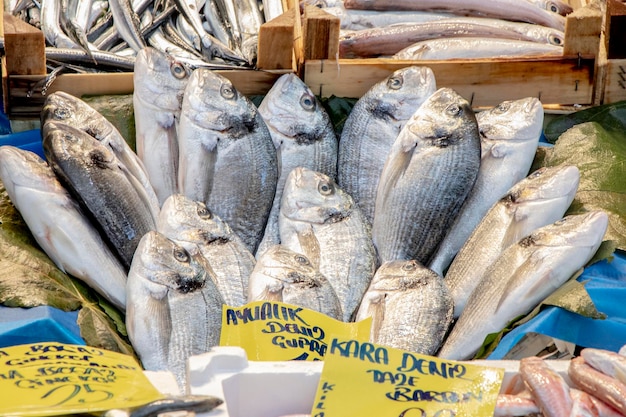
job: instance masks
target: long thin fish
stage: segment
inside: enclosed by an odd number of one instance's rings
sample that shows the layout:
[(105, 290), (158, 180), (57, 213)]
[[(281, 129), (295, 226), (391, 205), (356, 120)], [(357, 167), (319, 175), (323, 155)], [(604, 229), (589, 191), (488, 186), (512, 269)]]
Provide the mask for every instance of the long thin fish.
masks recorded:
[(10, 199), (21, 215), (38, 243), (59, 269), (83, 281), (122, 311), (126, 309), (126, 271), (114, 254), (110, 251), (97, 230), (67, 191), (60, 183), (47, 163), (34, 153), (10, 146), (1, 146), (0, 151), (0, 177)]
[(146, 46), (145, 41), (141, 33), (140, 26), (140, 19), (136, 12), (133, 8), (130, 0), (109, 0), (109, 6), (111, 10), (115, 27), (117, 28), (120, 35), (134, 51), (138, 52)]
[(592, 258), (601, 244), (608, 225), (608, 215), (602, 211), (593, 211), (585, 214), (568, 216), (550, 225), (542, 227), (505, 250), (502, 254), (489, 268), (480, 283), (472, 293), (465, 308), (447, 338), (438, 354), (441, 358), (457, 360), (463, 360), (471, 358), (479, 348), (488, 334), (500, 331), (512, 319), (528, 312), (570, 278)]
[(477, 177), (480, 163), (480, 142), (477, 122), (474, 113), (466, 100), (450, 88), (442, 88), (430, 96), (419, 108), (401, 130), (388, 155), (378, 185), (372, 234), (381, 262), (414, 259), (426, 265), (465, 201)]

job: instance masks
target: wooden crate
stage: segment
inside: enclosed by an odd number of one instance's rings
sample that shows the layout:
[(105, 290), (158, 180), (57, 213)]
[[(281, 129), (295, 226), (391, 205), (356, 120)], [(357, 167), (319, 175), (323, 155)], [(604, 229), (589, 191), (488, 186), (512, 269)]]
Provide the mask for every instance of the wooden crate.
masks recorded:
[(598, 69), (597, 84), (600, 97), (599, 101), (603, 103), (611, 103), (626, 100), (626, 32), (624, 29), (626, 22), (626, 5), (620, 1), (616, 0), (607, 0), (604, 24), (601, 36), (600, 47), (598, 58)]
[(324, 97), (333, 96), (358, 98), (374, 84), (397, 69), (411, 65), (429, 66), (433, 70), (439, 87), (452, 87), (469, 100), (474, 107), (493, 106), (503, 101), (536, 95), (548, 107), (590, 106), (597, 103), (595, 87), (596, 58), (599, 45), (602, 17), (601, 11), (592, 9), (579, 3), (567, 19), (565, 36), (564, 57), (531, 57), (516, 59), (487, 59), (432, 61), (403, 61), (388, 59), (337, 59), (307, 60), (304, 65), (304, 79), (314, 92)]

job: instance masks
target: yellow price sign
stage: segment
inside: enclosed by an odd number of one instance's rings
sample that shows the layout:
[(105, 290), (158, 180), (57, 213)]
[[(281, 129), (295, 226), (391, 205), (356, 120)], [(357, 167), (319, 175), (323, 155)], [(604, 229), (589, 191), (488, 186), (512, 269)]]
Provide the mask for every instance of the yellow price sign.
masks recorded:
[(92, 347), (49, 342), (45, 343), (14, 346), (0, 350), (0, 391), (3, 399), (0, 405), (0, 415), (21, 416), (42, 416), (97, 412), (117, 408), (130, 408), (143, 405), (163, 397), (147, 378), (138, 362), (131, 356)]
[(342, 322), (316, 311), (280, 302), (256, 301), (237, 308), (225, 306), (223, 310), (220, 346), (240, 346), (245, 350), (249, 360), (268, 361), (307, 360), (322, 360), (327, 350), (330, 337), (334, 335), (361, 340), (369, 340), (371, 318), (355, 323)]
[(463, 362), (445, 360), (361, 341), (337, 338), (330, 341), (312, 411), (311, 417), (345, 417), (370, 415), (384, 417), (471, 417), (492, 416), (504, 374), (504, 369), (484, 367)]

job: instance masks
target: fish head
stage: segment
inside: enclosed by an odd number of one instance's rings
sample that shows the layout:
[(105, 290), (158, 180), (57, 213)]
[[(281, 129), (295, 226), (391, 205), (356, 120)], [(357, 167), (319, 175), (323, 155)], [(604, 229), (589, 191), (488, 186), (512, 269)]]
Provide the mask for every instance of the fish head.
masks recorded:
[(543, 40), (547, 44), (558, 46), (563, 46), (565, 42), (565, 35), (563, 31), (558, 29), (536, 25), (529, 27), (527, 35), (535, 39)]
[(425, 286), (431, 279), (441, 279), (435, 272), (429, 269), (416, 260), (396, 260), (383, 263), (378, 269), (371, 283), (370, 288), (378, 291), (385, 292), (404, 291)]
[(451, 88), (440, 88), (427, 99), (410, 118), (403, 130), (409, 134), (402, 135), (402, 140), (397, 141), (406, 151), (412, 147), (445, 148), (456, 144), (470, 138), (478, 140), (478, 127), (475, 114), (467, 101)]
[(349, 217), (354, 206), (352, 198), (344, 191), (327, 175), (302, 167), (297, 167), (289, 173), (286, 181), (280, 208), (282, 214), (289, 219), (310, 223), (324, 224), (337, 222)]
[(32, 152), (8, 145), (0, 146), (0, 178), (9, 195), (14, 197), (17, 187), (47, 191), (57, 192), (63, 189), (53, 172), (45, 161), (36, 154)]
[(232, 235), (232, 229), (218, 216), (209, 209), (204, 202), (196, 201), (189, 198), (182, 194), (171, 194), (164, 202), (160, 211), (157, 224), (157, 230), (174, 239), (201, 244), (209, 244), (217, 242), (225, 243), (231, 239)]
[(553, 167), (542, 167), (533, 172), (513, 186), (503, 198), (505, 200), (516, 206), (516, 210), (523, 206), (526, 206), (525, 212), (538, 209), (547, 204), (554, 205), (554, 202), (562, 202), (559, 206), (564, 212), (573, 200), (577, 191), (580, 178), (580, 173), (578, 167), (571, 165), (562, 165)]
[(202, 128), (219, 132), (224, 135), (236, 139), (257, 130), (259, 126), (259, 121), (262, 121), (254, 104), (237, 90), (229, 79), (207, 68), (198, 68), (193, 71), (186, 89), (183, 104), (186, 117)]
[(265, 275), (286, 282), (294, 282), (298, 276), (316, 276), (319, 272), (305, 255), (288, 249), (286, 246), (278, 244), (271, 247), (257, 260), (257, 265), (264, 270)]
[(170, 290), (182, 293), (189, 293), (201, 289), (208, 278), (208, 273), (203, 264), (197, 259), (199, 255), (192, 255), (182, 246), (158, 232), (150, 231), (143, 236), (136, 250), (131, 266), (131, 270), (154, 284), (163, 286)]
[(483, 155), (495, 145), (502, 142), (530, 142), (537, 143), (541, 134), (543, 126), (544, 114), (543, 108), (541, 102), (536, 97), (529, 97), (517, 100), (507, 100), (490, 109), (477, 113), (476, 117), (478, 124), (483, 151)]
[(436, 92), (436, 82), (434, 74), (429, 67), (411, 66), (396, 70), (385, 79), (376, 84), (367, 94), (372, 103), (370, 106), (370, 113), (375, 117), (386, 120), (394, 120), (403, 123), (407, 121), (424, 102), (430, 96)]
[(529, 244), (531, 243), (538, 246), (553, 247), (567, 247), (577, 249), (586, 256), (587, 261), (594, 255), (601, 243), (608, 227), (608, 214), (602, 210), (595, 210), (586, 213), (567, 216), (547, 226), (542, 227), (520, 241), (520, 245)]
[(160, 51), (151, 47), (145, 47), (137, 53), (134, 69), (134, 94), (145, 102), (169, 112), (176, 112), (180, 109), (186, 86), (193, 72), (190, 66), (178, 60), (172, 55)]
[[(294, 141), (298, 144), (307, 145), (322, 139), (324, 131), (331, 123), (327, 113), (310, 89), (296, 74), (288, 73), (278, 78), (259, 105), (259, 112), (271, 131), (275, 130), (285, 137)], [(275, 142), (275, 146), (279, 148), (281, 144)], [(273, 140), (279, 135), (273, 135)]]

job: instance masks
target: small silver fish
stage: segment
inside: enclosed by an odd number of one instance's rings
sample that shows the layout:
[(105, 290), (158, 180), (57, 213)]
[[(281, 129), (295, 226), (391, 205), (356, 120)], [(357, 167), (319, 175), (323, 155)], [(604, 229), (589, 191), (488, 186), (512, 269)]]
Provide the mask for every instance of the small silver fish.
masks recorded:
[(356, 322), (372, 316), (372, 326), (370, 336), (370, 342), (432, 356), (439, 348), (452, 321), (453, 301), (441, 277), (416, 261), (393, 261), (382, 264), (377, 271), (361, 303), (356, 318)]
[(377, 264), (375, 249), (373, 245), (369, 224), (350, 196), (342, 190), (326, 175), (300, 167), (291, 171), (286, 181), (279, 218), (279, 225), (281, 244), (294, 251), (306, 255), (311, 262), (330, 282), (339, 297), (343, 313), (343, 321), (351, 321), (375, 272)]

